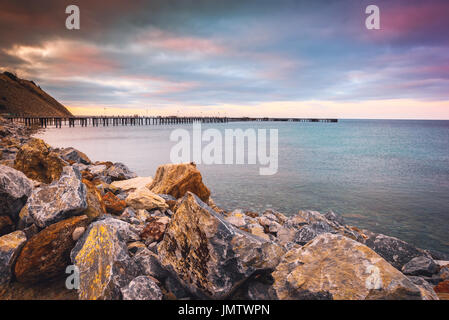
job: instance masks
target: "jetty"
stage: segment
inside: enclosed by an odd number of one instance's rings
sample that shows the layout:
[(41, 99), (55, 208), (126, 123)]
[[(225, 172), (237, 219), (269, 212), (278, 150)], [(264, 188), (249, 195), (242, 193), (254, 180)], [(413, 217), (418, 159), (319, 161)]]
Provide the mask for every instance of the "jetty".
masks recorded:
[(73, 127), (78, 126), (85, 127), (90, 126), (94, 127), (103, 126), (133, 126), (156, 125), (172, 125), (198, 123), (218, 123), (241, 122), (267, 122), (271, 121), (290, 122), (319, 122), (336, 123), (339, 119), (331, 118), (276, 118), (262, 117), (258, 118), (252, 117), (214, 117), (204, 116), (200, 117), (178, 116), (79, 116), (57, 117), (40, 117), (20, 116), (4, 115), (4, 117), (14, 123), (20, 123), (30, 127), (39, 127), (43, 128), (52, 127), (60, 128), (63, 126)]

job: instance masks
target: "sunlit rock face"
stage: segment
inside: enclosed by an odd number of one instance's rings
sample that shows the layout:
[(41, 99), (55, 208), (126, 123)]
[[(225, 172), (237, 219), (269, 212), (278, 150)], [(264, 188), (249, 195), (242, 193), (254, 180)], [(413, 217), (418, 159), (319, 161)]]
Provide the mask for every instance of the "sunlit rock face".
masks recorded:
[(21, 146), (17, 154), (14, 165), (17, 170), (22, 171), (25, 175), (31, 179), (46, 183), (50, 183), (60, 178), (63, 170), (63, 167), (69, 164), (61, 158), (57, 153), (52, 150), (50, 146), (46, 144), (43, 140), (33, 138), (27, 143)]
[(19, 256), (15, 265), (15, 273), (16, 279), (20, 282), (36, 282), (64, 275), (66, 267), (70, 264), (70, 252), (74, 246), (73, 233), (77, 228), (86, 228), (89, 218), (85, 215), (70, 218), (51, 225), (32, 237), (24, 246)]
[(236, 288), (256, 271), (271, 270), (275, 268), (284, 252), (283, 248), (271, 242), (247, 233), (236, 228), (229, 223), (225, 221), (224, 217), (217, 213), (200, 200), (194, 193), (188, 192), (184, 197), (167, 229), (163, 240), (158, 248), (159, 258), (162, 264), (176, 275), (182, 283), (192, 292), (201, 297), (207, 297), (217, 299), (227, 297)]
[(126, 244), (122, 239), (118, 231), (115, 227), (101, 221), (96, 223), (91, 224), (84, 234), (77, 243), (71, 254), (72, 263), (78, 267), (80, 272), (80, 287), (78, 291), (79, 299), (84, 300), (114, 300), (122, 298), (121, 289), (127, 286), (133, 278), (137, 277), (140, 271), (137, 265), (130, 258)]
[(423, 299), (420, 289), (410, 280), (367, 246), (341, 235), (325, 233), (318, 236), (303, 247), (293, 249), (286, 253), (281, 262), (272, 274), (275, 281), (273, 286), (278, 299), (324, 299), (347, 300), (382, 299)]
[(168, 194), (176, 198), (181, 198), (189, 191), (195, 194), (203, 201), (208, 201), (210, 194), (210, 190), (202, 183), (202, 177), (200, 172), (193, 163), (186, 163), (184, 164), (166, 164), (158, 167), (156, 174), (153, 181), (149, 187), (150, 190), (158, 194)]

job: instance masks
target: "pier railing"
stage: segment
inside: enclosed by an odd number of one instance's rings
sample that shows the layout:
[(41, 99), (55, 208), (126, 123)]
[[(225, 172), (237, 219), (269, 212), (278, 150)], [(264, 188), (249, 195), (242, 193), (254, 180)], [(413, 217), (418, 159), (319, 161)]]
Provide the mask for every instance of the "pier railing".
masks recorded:
[(296, 122), (327, 122), (336, 123), (339, 119), (330, 118), (326, 119), (320, 118), (271, 118), (265, 117), (261, 118), (239, 117), (190, 117), (168, 116), (84, 116), (62, 117), (41, 117), (19, 116), (5, 116), (12, 122), (22, 123), (27, 126), (34, 126), (43, 128), (52, 127), (60, 128), (63, 126), (73, 127), (78, 126), (84, 127), (91, 126), (95, 127), (102, 126), (132, 126), (155, 125), (170, 125), (179, 124), (202, 123), (226, 123), (230, 122), (269, 121)]

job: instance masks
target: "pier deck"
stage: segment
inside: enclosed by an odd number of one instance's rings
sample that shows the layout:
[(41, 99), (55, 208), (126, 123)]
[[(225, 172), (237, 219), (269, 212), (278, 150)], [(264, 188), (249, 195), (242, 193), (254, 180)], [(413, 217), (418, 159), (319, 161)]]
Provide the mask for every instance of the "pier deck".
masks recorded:
[(300, 122), (324, 122), (337, 123), (338, 119), (328, 118), (330, 119), (314, 118), (270, 118), (266, 117), (262, 118), (237, 117), (190, 117), (168, 116), (84, 116), (62, 117), (39, 117), (17, 116), (4, 116), (8, 119), (13, 122), (23, 123), (27, 126), (36, 126), (44, 128), (51, 127), (61, 128), (63, 126), (73, 127), (78, 126), (84, 127), (91, 126), (95, 127), (102, 126), (129, 126), (158, 125), (189, 124), (192, 123), (217, 123), (240, 122), (250, 122), (255, 121), (260, 122), (265, 121)]

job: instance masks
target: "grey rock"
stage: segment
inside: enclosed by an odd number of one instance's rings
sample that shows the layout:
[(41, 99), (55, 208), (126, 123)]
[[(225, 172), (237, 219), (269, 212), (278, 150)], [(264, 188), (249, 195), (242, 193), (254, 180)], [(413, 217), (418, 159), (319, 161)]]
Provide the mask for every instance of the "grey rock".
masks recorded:
[(42, 228), (72, 216), (79, 215), (87, 208), (87, 188), (81, 181), (81, 175), (79, 171), (69, 166), (65, 166), (59, 180), (49, 185), (45, 185), (33, 191), (27, 202), (27, 206), (29, 213), (38, 227)]
[(33, 184), (23, 173), (7, 166), (0, 165), (0, 215), (8, 215), (13, 221), (17, 221), (19, 212), (25, 204), (32, 191)]
[(76, 149), (71, 147), (67, 148), (65, 148), (60, 151), (61, 158), (69, 162), (73, 162), (81, 164), (88, 165), (91, 163), (90, 159), (83, 153)]
[(93, 166), (89, 166), (89, 172), (93, 175), (100, 175), (104, 173), (102, 172), (105, 172), (107, 168), (106, 165), (91, 165)]
[(140, 237), (139, 235), (142, 230), (143, 226), (139, 230), (138, 226), (129, 223), (119, 219), (118, 218), (108, 214), (105, 214), (97, 221), (92, 224), (101, 224), (108, 225), (112, 227), (117, 231), (120, 236), (126, 243), (130, 242), (139, 241)]
[(440, 300), (434, 290), (432, 285), (424, 279), (420, 277), (416, 276), (409, 276), (408, 278), (418, 287), (424, 300)]
[(116, 162), (118, 163), (114, 163), (111, 167), (106, 170), (105, 175), (111, 177), (112, 181), (125, 180), (131, 179), (137, 177), (137, 175), (133, 172), (125, 165), (122, 163)]
[(224, 217), (213, 210), (192, 193), (187, 191), (166, 231), (163, 239), (158, 248), (158, 255), (162, 265), (178, 277), (185, 287), (199, 296), (221, 299), (228, 296), (244, 281), (257, 271), (270, 270), (274, 269), (284, 253), (285, 249), (274, 243), (242, 231), (225, 221)]
[(322, 221), (318, 221), (309, 225), (304, 226), (296, 232), (294, 239), (294, 242), (300, 244), (300, 245), (304, 245), (315, 238), (317, 236), (324, 233), (337, 233), (330, 225)]
[(427, 254), (422, 250), (406, 242), (399, 239), (381, 234), (374, 233), (363, 229), (363, 233), (368, 237), (362, 241), (359, 241), (366, 245), (377, 253), (399, 270), (402, 270), (402, 267), (411, 260), (416, 257), (423, 256), (427, 256)]
[(158, 196), (159, 196), (165, 200), (166, 201), (176, 201), (177, 199), (171, 195), (165, 194), (158, 194)]
[(133, 224), (138, 225), (142, 223), (138, 218), (135, 211), (131, 207), (127, 207), (118, 218), (130, 224)]
[(12, 269), (17, 258), (19, 254), (27, 239), (25, 233), (21, 231), (17, 231), (0, 237), (0, 285), (7, 283), (11, 280), (12, 276)]
[(123, 296), (123, 300), (162, 300), (162, 292), (158, 286), (150, 277), (146, 276), (139, 276), (131, 281), (127, 287), (121, 289), (122, 294)]
[(342, 216), (337, 214), (332, 211), (329, 211), (324, 215), (326, 219), (335, 223), (342, 226), (345, 225), (345, 222)]
[(158, 259), (158, 255), (146, 248), (142, 248), (137, 251), (133, 257), (133, 259), (138, 266), (141, 270), (142, 274), (153, 277), (162, 282), (169, 275), (168, 271), (164, 269)]
[(434, 261), (434, 260), (426, 256), (420, 256), (414, 258), (407, 263), (402, 267), (402, 272), (407, 275), (416, 276), (431, 276), (439, 271), (439, 267)]

